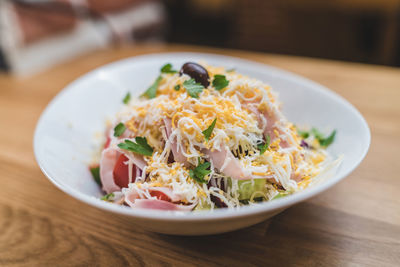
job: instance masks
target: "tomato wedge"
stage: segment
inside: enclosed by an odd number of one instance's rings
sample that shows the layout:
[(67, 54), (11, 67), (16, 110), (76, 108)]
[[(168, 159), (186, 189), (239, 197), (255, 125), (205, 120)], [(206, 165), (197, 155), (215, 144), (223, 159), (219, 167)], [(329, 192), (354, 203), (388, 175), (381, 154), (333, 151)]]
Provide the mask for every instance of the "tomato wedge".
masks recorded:
[(171, 199), (165, 194), (159, 191), (152, 191), (151, 190), (150, 195), (157, 198), (158, 200), (171, 201)]
[[(115, 184), (122, 188), (124, 188), (128, 187), (129, 181), (129, 166), (123, 162), (129, 161), (128, 160), (128, 158), (123, 154), (121, 154), (118, 159), (114, 167), (113, 174)], [(134, 182), (134, 178), (136, 171), (136, 167), (137, 166), (133, 165), (132, 172), (132, 178), (133, 178), (132, 182)]]

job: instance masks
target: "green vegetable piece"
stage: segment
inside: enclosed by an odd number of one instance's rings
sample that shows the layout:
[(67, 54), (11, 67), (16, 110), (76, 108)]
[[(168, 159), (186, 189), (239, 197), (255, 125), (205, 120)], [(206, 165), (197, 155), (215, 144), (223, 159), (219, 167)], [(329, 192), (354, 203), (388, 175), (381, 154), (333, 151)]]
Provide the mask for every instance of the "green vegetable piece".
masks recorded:
[(161, 72), (164, 73), (177, 73), (177, 71), (172, 69), (172, 64), (170, 63), (165, 64), (163, 67), (162, 65)]
[(151, 156), (153, 153), (153, 149), (152, 147), (148, 145), (147, 140), (145, 137), (136, 137), (135, 140), (136, 143), (133, 142), (127, 139), (122, 143), (118, 144), (118, 147), (122, 149), (126, 150), (142, 155), (147, 156)]
[(121, 136), (125, 131), (126, 129), (125, 125), (122, 122), (120, 123), (119, 124), (115, 126), (114, 131), (114, 136), (117, 137)]
[(131, 98), (130, 92), (128, 92), (123, 99), (123, 103), (126, 104), (128, 104)]
[(260, 155), (264, 154), (267, 149), (269, 148), (270, 142), (270, 137), (271, 136), (267, 135), (264, 137), (266, 138), (266, 142), (264, 143), (259, 144), (257, 147), (260, 151)]
[(310, 134), (308, 131), (302, 131), (298, 129), (297, 130), (298, 135), (302, 137), (304, 139), (308, 138)]
[(101, 196), (101, 200), (107, 201), (111, 202), (112, 201), (111, 197), (112, 198), (115, 196), (114, 193), (111, 193), (107, 194), (102, 197)]
[(160, 76), (158, 76), (156, 80), (153, 83), (143, 94), (143, 95), (149, 97), (147, 98), (151, 99), (156, 97), (157, 89), (159, 85), (160, 81), (161, 83), (162, 77)]
[(179, 91), (180, 89), (180, 85), (178, 84), (179, 85), (175, 85), (174, 88), (175, 91)]
[(279, 192), (272, 200), (278, 199), (284, 197), (288, 196), (288, 194), (286, 193)]
[(312, 128), (311, 133), (312, 131), (312, 133), (318, 141), (321, 146), (326, 148), (331, 144), (332, 144), (335, 138), (336, 132), (336, 130), (333, 131), (329, 136), (325, 138), (323, 134), (315, 128)]
[(198, 83), (193, 79), (190, 79), (183, 82), (183, 86), (191, 97), (196, 98), (200, 97), (198, 95), (203, 91), (204, 87), (204, 86)]
[(93, 178), (98, 185), (101, 186), (102, 186), (100, 176), (100, 167), (98, 166), (94, 167), (91, 167), (90, 170), (91, 173)]
[(266, 186), (266, 179), (254, 179), (253, 181), (251, 180), (242, 180), (238, 181), (239, 193), (239, 200), (250, 200), (251, 196), (256, 192), (261, 192), (265, 193), (267, 191)]
[(327, 138), (319, 140), (319, 142), (321, 146), (326, 148), (327, 147), (332, 144), (335, 138), (336, 132), (336, 130), (334, 130)]
[(211, 205), (207, 202), (201, 199), (200, 200), (199, 202), (194, 209), (194, 211), (205, 210), (209, 210), (211, 209)]
[(217, 119), (215, 118), (211, 124), (206, 130), (202, 131), (202, 132), (205, 137), (206, 141), (209, 141), (209, 139), (211, 136), (213, 130), (216, 124)]
[(208, 170), (209, 166), (210, 168), (210, 163), (208, 162), (200, 163), (200, 157), (199, 159), (199, 163), (197, 167), (193, 169), (189, 170), (189, 176), (193, 179), (199, 183), (207, 183), (207, 181), (203, 178), (207, 175), (211, 173), (211, 170)]
[(229, 85), (229, 81), (226, 79), (225, 75), (221, 75), (217, 74), (219, 75), (214, 75), (214, 79), (212, 83), (212, 84), (217, 91), (221, 90), (227, 86)]
[(319, 142), (319, 140), (324, 138), (322, 133), (317, 129), (316, 128), (312, 128), (311, 131), (311, 132), (315, 137)]

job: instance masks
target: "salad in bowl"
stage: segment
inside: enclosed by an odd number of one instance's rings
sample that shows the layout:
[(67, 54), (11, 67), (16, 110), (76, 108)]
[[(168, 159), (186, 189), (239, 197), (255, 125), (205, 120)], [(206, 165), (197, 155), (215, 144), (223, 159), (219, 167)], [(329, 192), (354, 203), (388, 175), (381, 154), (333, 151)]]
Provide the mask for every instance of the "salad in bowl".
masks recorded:
[(102, 200), (128, 206), (134, 209), (150, 209), (194, 212), (199, 210), (236, 209), (242, 206), (254, 205), (290, 195), (309, 187), (328, 176), (327, 170), (338, 167), (342, 158), (334, 158), (327, 153), (326, 148), (335, 141), (336, 130), (324, 135), (315, 128), (307, 129), (299, 129), (282, 114), (278, 97), (270, 86), (260, 81), (241, 74), (232, 69), (228, 69), (195, 62), (186, 62), (177, 70), (170, 62), (160, 67), (160, 72), (151, 85), (138, 97), (133, 97), (128, 92), (121, 101), (123, 105), (120, 110), (106, 122), (106, 130), (102, 147), (90, 166), (91, 173), (104, 192)]

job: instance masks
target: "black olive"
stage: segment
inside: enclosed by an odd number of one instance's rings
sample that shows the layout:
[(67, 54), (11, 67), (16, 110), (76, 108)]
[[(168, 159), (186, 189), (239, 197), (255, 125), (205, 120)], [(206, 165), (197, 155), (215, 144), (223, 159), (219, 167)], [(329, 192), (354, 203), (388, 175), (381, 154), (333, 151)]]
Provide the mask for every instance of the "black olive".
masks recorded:
[(206, 89), (210, 84), (209, 80), (209, 76), (207, 70), (199, 64), (191, 62), (187, 62), (181, 67), (180, 71), (180, 75), (185, 74), (186, 74), (195, 80), (196, 82), (202, 84)]
[[(224, 201), (218, 197), (214, 196), (215, 195), (210, 195), (210, 198), (213, 203), (214, 201), (214, 203), (218, 208), (222, 208), (227, 207), (226, 203), (222, 202)], [(218, 187), (217, 182), (215, 178), (211, 178), (208, 183), (207, 186), (207, 188), (210, 188), (212, 186)], [(224, 191), (225, 191), (225, 187), (224, 180), (221, 180), (220, 183), (220, 189)]]

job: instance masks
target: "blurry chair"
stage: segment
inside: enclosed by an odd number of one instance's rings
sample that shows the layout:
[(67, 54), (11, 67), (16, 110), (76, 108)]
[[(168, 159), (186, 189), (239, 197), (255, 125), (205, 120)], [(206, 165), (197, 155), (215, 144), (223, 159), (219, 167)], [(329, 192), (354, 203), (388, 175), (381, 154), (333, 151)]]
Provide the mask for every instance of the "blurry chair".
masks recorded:
[(88, 0), (84, 1), (78, 0), (48, 0), (40, 1), (18, 0), (1, 0), (0, 5), (0, 49), (2, 56), (2, 68), (21, 74), (33, 73), (41, 70), (80, 54), (112, 44), (124, 42), (134, 42), (144, 40), (162, 39), (165, 22), (165, 14), (163, 6), (159, 1), (133, 0)]

